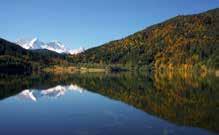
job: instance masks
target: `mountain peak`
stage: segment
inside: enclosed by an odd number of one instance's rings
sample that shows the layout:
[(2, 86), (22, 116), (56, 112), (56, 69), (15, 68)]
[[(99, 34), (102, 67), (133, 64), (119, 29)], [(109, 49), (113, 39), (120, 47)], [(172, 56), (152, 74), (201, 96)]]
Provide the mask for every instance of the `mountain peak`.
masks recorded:
[(36, 38), (26, 39), (20, 39), (16, 41), (17, 44), (26, 49), (32, 49), (30, 50), (37, 49), (41, 49), (40, 46), (43, 46), (44, 43), (39, 40), (39, 39), (35, 37)]
[(64, 43), (63, 45), (60, 41), (56, 40), (46, 43), (41, 41), (36, 37), (29, 39), (20, 39), (16, 41), (17, 44), (26, 49), (34, 50), (37, 49), (45, 49), (59, 53), (65, 53), (74, 55), (80, 53), (84, 51), (85, 49), (81, 47), (81, 48), (74, 50), (72, 50), (65, 48)]

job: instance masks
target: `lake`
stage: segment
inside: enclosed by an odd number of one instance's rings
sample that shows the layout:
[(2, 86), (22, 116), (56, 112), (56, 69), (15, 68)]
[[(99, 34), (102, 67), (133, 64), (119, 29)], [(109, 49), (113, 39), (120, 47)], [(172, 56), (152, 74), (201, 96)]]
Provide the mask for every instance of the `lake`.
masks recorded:
[(123, 134), (128, 135), (142, 134), (159, 135), (183, 135), (187, 134), (198, 135), (213, 135), (219, 133), (219, 78), (213, 75), (201, 75), (185, 74), (175, 75), (172, 73), (164, 74), (154, 73), (152, 76), (145, 73), (77, 73), (69, 75), (44, 75), (22, 76), (1, 76), (0, 83), (0, 134), (4, 135), (19, 134), (29, 134), (33, 135), (44, 134), (58, 135), (62, 134), (67, 135), (119, 135)]

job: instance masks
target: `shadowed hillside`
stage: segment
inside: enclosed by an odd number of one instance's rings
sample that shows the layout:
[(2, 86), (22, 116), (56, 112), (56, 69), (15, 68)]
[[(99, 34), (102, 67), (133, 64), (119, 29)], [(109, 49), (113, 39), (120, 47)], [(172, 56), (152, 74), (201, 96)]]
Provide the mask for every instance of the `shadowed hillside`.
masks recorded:
[(21, 47), (13, 43), (12, 43), (0, 38), (0, 73), (15, 74), (29, 74), (35, 71), (39, 71), (40, 69), (41, 68), (45, 66), (57, 64), (63, 64), (67, 63), (65, 59), (66, 56), (58, 53), (47, 50), (32, 50), (34, 51), (24, 49)]

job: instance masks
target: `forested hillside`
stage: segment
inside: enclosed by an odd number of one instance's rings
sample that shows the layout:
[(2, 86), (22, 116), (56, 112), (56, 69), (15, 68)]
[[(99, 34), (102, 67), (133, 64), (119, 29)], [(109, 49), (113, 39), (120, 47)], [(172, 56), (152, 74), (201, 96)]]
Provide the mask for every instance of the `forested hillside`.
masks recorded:
[(47, 50), (39, 50), (31, 51), (24, 49), (21, 47), (13, 43), (12, 43), (0, 38), (0, 73), (19, 74), (19, 73), (23, 74), (24, 73), (31, 73), (34, 71), (39, 71), (40, 69), (41, 68), (45, 66), (59, 64), (63, 64), (67, 63), (65, 60), (66, 55), (61, 55), (55, 52), (54, 52)]
[(132, 67), (133, 66), (144, 66), (146, 65), (152, 68), (167, 68), (182, 67), (186, 69), (195, 66), (199, 67), (203, 67), (219, 68), (219, 8), (195, 15), (178, 16), (159, 24), (154, 25), (134, 34), (123, 39), (110, 42), (103, 45), (95, 48), (89, 49), (83, 53), (77, 56), (73, 56), (74, 63), (79, 63), (104, 64), (121, 64), (124, 66)]

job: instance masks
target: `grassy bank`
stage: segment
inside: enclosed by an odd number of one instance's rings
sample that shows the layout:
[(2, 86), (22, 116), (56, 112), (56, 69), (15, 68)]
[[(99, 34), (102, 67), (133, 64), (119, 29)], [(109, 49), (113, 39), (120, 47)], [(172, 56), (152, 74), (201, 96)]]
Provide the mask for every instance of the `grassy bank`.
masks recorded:
[(64, 73), (68, 73), (83, 72), (104, 72), (108, 71), (104, 68), (91, 68), (83, 67), (67, 66), (61, 66), (55, 65), (57, 66), (52, 66), (44, 68), (43, 71), (43, 72), (50, 73), (59, 74)]

